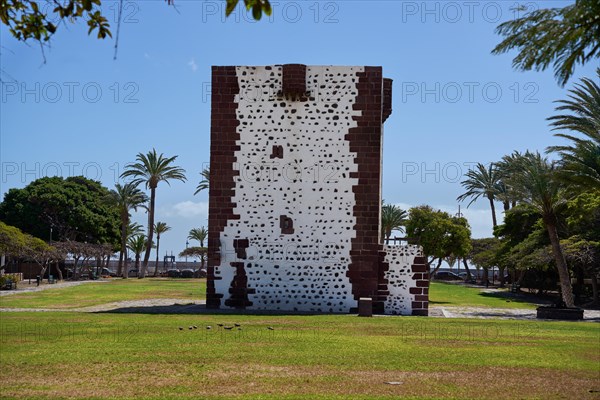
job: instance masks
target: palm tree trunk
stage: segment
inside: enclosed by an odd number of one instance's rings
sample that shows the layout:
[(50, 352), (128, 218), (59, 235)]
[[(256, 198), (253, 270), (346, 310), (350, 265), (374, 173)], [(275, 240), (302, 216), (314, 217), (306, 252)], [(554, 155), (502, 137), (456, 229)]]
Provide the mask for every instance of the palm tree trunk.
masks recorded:
[(503, 203), (503, 208), (505, 212), (510, 210), (510, 202), (508, 200), (504, 200)]
[(493, 223), (493, 227), (496, 228), (497, 226), (497, 221), (495, 207), (494, 201), (493, 197), (488, 197), (490, 204), (492, 215)]
[(146, 251), (144, 257), (143, 264), (141, 270), (141, 276), (139, 276), (140, 279), (145, 278), (146, 272), (151, 251), (154, 231), (154, 220), (155, 204), (156, 188), (152, 187), (151, 189), (150, 204), (148, 216), (148, 234), (146, 247)]
[(574, 303), (571, 283), (568, 269), (565, 258), (562, 252), (555, 223), (551, 220), (556, 218), (549, 217), (544, 219), (551, 243), (552, 249), (559, 275), (561, 288), (562, 298), (567, 307), (574, 307)]
[[(126, 250), (127, 230), (129, 215), (127, 211), (121, 215), (121, 224), (122, 222), (121, 233), (120, 255), (117, 274), (120, 277), (123, 273), (123, 263), (126, 256)], [(127, 268), (125, 268), (124, 278), (128, 277), (127, 276)]]
[(156, 259), (155, 268), (153, 276), (156, 277), (158, 276), (159, 255), (159, 250), (160, 236), (157, 235), (157, 239), (156, 254)]
[(127, 251), (124, 255), (123, 269), (122, 274), (122, 278), (127, 279), (128, 279), (128, 274), (129, 264), (128, 255)]
[(117, 276), (121, 276), (122, 274), (123, 263), (124, 255), (122, 250), (120, 250), (118, 266), (117, 272)]

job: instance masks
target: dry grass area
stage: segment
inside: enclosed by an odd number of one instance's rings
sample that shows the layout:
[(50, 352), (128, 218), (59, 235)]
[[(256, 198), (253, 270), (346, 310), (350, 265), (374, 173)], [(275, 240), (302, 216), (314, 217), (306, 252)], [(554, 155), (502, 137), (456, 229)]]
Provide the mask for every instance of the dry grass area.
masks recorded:
[(74, 370), (66, 366), (55, 367), (51, 371), (37, 368), (6, 371), (2, 378), (2, 398), (167, 398), (172, 397), (195, 398), (256, 398), (269, 395), (275, 398), (290, 398), (302, 396), (309, 398), (346, 398), (350, 397), (371, 398), (452, 398), (521, 399), (527, 398), (550, 399), (598, 399), (598, 374), (528, 368), (488, 367), (455, 371), (426, 372), (412, 371), (379, 371), (371, 369), (350, 370), (315, 367), (292, 366), (216, 364), (210, 366), (201, 362), (182, 365), (177, 363), (136, 364), (111, 362), (90, 364)]

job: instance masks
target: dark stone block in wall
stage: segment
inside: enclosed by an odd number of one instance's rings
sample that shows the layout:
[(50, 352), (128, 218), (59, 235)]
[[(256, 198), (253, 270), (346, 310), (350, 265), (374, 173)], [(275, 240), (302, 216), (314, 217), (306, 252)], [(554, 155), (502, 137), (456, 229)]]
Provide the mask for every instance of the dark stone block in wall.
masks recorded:
[(280, 218), (280, 225), (281, 233), (284, 234), (293, 234), (294, 232), (293, 220), (285, 215), (281, 215)]
[(308, 99), (306, 85), (306, 65), (300, 64), (284, 64), (282, 67), (283, 74), (282, 87), (281, 93), (286, 99), (300, 101), (307, 101)]

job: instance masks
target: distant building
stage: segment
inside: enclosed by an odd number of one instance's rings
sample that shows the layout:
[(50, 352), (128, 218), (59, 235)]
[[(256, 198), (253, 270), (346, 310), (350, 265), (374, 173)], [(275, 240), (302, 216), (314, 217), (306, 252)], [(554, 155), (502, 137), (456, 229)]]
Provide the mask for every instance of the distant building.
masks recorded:
[(207, 307), (326, 312), (356, 312), (359, 297), (372, 297), (374, 313), (428, 315), (428, 277), (424, 260), (417, 246), (385, 246), (380, 244), (381, 162), (383, 123), (391, 113), (392, 80), (382, 78), (382, 67), (307, 66), (299, 64), (267, 66), (212, 67), (212, 96)]

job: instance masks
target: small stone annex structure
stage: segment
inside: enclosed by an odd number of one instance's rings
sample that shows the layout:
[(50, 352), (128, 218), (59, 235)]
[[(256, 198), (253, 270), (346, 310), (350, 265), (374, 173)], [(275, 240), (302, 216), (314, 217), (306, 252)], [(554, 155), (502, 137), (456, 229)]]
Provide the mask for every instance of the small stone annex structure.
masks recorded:
[(307, 66), (299, 64), (266, 66), (216, 66), (212, 68), (212, 92), (207, 307), (343, 313), (356, 312), (359, 297), (371, 297), (374, 313), (413, 315), (428, 315), (428, 274), (420, 248), (413, 245), (393, 246), (380, 244), (381, 164), (383, 123), (391, 114), (392, 80), (382, 78), (382, 67)]

